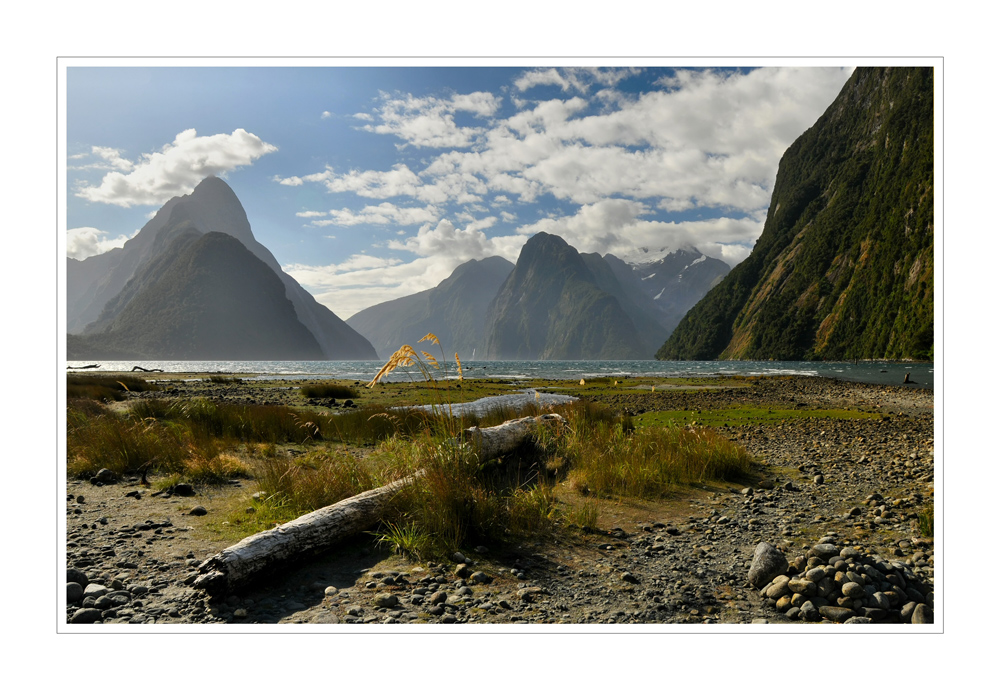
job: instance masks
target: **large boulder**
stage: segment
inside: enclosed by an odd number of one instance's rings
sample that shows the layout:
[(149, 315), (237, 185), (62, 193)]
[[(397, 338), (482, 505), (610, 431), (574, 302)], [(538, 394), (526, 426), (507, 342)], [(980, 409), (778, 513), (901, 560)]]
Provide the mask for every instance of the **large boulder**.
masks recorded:
[(774, 546), (766, 542), (761, 542), (756, 547), (748, 576), (749, 581), (757, 590), (761, 589), (773, 580), (777, 576), (785, 574), (788, 568), (787, 558)]

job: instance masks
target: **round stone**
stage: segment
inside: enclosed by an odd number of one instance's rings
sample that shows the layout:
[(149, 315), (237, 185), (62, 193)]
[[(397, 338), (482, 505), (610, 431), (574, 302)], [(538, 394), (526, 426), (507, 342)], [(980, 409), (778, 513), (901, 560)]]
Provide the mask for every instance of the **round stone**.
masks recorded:
[(828, 564), (831, 558), (835, 556), (839, 556), (841, 551), (835, 544), (827, 543), (821, 543), (813, 546), (808, 553), (809, 556), (819, 558), (824, 564)]
[(855, 599), (860, 599), (864, 598), (866, 594), (863, 587), (855, 582), (849, 581), (844, 583), (841, 589), (843, 595)]
[(810, 581), (818, 583), (826, 577), (825, 568), (821, 567), (816, 567), (811, 569), (806, 572), (804, 578)]
[(748, 576), (749, 583), (759, 590), (769, 583), (776, 577), (785, 573), (788, 568), (788, 562), (784, 555), (774, 546), (766, 542), (760, 542), (756, 547), (749, 571)]
[(92, 597), (96, 599), (110, 592), (109, 588), (96, 583), (90, 583), (85, 587), (83, 594), (84, 597)]
[(791, 591), (808, 597), (815, 594), (816, 586), (814, 582), (804, 579), (793, 579), (788, 582), (788, 586)]
[(838, 623), (843, 623), (855, 615), (853, 609), (831, 606), (819, 606), (819, 612), (823, 617)]
[(81, 587), (85, 587), (89, 584), (89, 580), (86, 574), (82, 571), (76, 568), (67, 568), (67, 581), (77, 583), (81, 585)]
[(78, 582), (67, 582), (67, 603), (72, 603), (82, 599), (84, 590)]
[(90, 624), (102, 620), (102, 610), (95, 608), (84, 608), (76, 611), (70, 619), (70, 624)]
[(931, 608), (925, 604), (917, 604), (912, 613), (911, 619), (911, 623), (916, 624), (929, 624), (933, 623), (933, 612)]
[(381, 594), (376, 594), (373, 602), (378, 608), (389, 609), (399, 603), (399, 600), (395, 594), (391, 594), (384, 592)]

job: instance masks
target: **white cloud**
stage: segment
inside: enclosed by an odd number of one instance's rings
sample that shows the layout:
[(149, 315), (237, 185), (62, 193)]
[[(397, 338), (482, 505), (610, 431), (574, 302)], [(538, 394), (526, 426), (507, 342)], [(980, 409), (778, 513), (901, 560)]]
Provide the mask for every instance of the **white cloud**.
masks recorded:
[[(436, 221), (440, 216), (440, 211), (432, 206), (421, 208), (400, 207), (388, 202), (384, 202), (376, 206), (366, 206), (358, 213), (346, 208), (338, 210), (332, 210), (328, 213), (332, 218), (311, 222), (315, 226), (351, 226), (364, 224), (391, 225), (413, 225)], [(318, 216), (324, 216), (328, 214), (313, 212)]]
[(496, 219), (488, 218), (472, 223), (462, 230), (447, 220), (441, 220), (435, 226), (429, 223), (421, 227), (416, 235), (402, 240), (390, 240), (387, 246), (391, 250), (408, 252), (417, 256), (411, 261), (383, 258), (365, 254), (355, 255), (341, 264), (325, 266), (290, 265), (282, 268), (311, 292), (322, 303), (344, 318), (372, 305), (432, 288), (448, 277), (458, 265), (472, 259), (501, 256), (515, 262), (527, 236), (520, 235), (489, 238), (479, 229), (492, 224)]
[(327, 212), (321, 211), (305, 211), (303, 212), (298, 212), (295, 214), (297, 217), (310, 218), (323, 217), (327, 215)]
[(323, 111), (321, 114), (321, 119), (327, 119), (331, 117), (332, 117), (332, 113), (329, 111)]
[(562, 91), (576, 90), (582, 93), (587, 93), (594, 82), (604, 86), (613, 86), (623, 79), (641, 72), (640, 68), (619, 68), (571, 67), (558, 69), (553, 68), (530, 70), (514, 81), (514, 86), (520, 91), (526, 91), (536, 86), (547, 85), (559, 86)]
[[(79, 260), (95, 255), (103, 253), (115, 248), (122, 247), (130, 236), (121, 235), (115, 238), (108, 239), (108, 233), (93, 227), (80, 227), (67, 229), (67, 256)], [(130, 237), (134, 237), (137, 231)]]
[(496, 112), (500, 105), (500, 98), (484, 91), (467, 94), (456, 94), (446, 99), (431, 97), (418, 98), (411, 95), (391, 96), (382, 92), (382, 102), (374, 117), (361, 118), (380, 122), (362, 126), (363, 130), (376, 133), (394, 135), (408, 144), (418, 147), (443, 148), (466, 147), (472, 144), (483, 131), (482, 127), (462, 127), (456, 124), (454, 117), (457, 112), (467, 112), (478, 118), (488, 118)]
[(488, 238), (481, 230), (485, 221), (490, 221), (487, 227), (495, 222), (495, 218), (489, 218), (461, 229), (456, 227), (448, 220), (441, 220), (435, 227), (428, 224), (421, 227), (416, 236), (410, 237), (403, 241), (391, 240), (388, 245), (390, 249), (403, 250), (425, 257), (434, 257), (452, 261), (456, 267), (459, 263), (473, 259), (480, 259), (490, 256), (502, 256), (515, 262), (521, 246), (528, 238), (510, 237)]
[[(127, 174), (115, 171), (106, 174), (99, 186), (79, 186), (76, 196), (92, 201), (127, 207), (138, 205), (160, 205), (175, 196), (190, 193), (201, 180), (210, 175), (219, 175), (239, 167), (249, 165), (260, 156), (276, 151), (276, 147), (263, 141), (257, 136), (239, 128), (231, 134), (220, 134), (199, 137), (193, 128), (179, 133), (174, 141), (158, 152), (143, 155)], [(112, 161), (117, 160), (109, 152), (106, 159)]]
[(673, 222), (646, 220), (640, 217), (650, 214), (650, 209), (642, 203), (623, 199), (608, 199), (589, 205), (585, 205), (573, 216), (546, 218), (518, 228), (517, 232), (523, 236), (543, 232), (558, 235), (581, 252), (611, 253), (625, 260), (640, 260), (641, 256), (636, 250), (641, 247), (656, 251), (694, 245), (708, 255), (734, 262), (744, 259), (763, 228), (763, 223), (752, 218), (722, 218), (706, 220)]

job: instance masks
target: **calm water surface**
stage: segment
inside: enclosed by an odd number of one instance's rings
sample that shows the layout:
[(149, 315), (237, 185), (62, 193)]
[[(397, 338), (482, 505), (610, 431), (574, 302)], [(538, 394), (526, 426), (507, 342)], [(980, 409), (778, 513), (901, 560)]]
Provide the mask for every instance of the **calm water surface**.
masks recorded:
[[(644, 360), (640, 361), (471, 361), (462, 363), (464, 378), (507, 378), (513, 381), (533, 379), (577, 379), (581, 378), (654, 376), (671, 377), (694, 377), (784, 375), (817, 376), (867, 383), (902, 385), (907, 373), (914, 387), (934, 388), (934, 363), (733, 361), (700, 361), (684, 362)], [(338, 379), (370, 381), (382, 366), (382, 361), (103, 361), (98, 371), (131, 371), (134, 366), (176, 373), (256, 374), (263, 378), (278, 379)], [(422, 380), (420, 372), (412, 368), (396, 370), (384, 379), (390, 381)], [(447, 363), (437, 379), (457, 378), (455, 363)], [(93, 363), (85, 361), (69, 361), (67, 365), (77, 367)]]

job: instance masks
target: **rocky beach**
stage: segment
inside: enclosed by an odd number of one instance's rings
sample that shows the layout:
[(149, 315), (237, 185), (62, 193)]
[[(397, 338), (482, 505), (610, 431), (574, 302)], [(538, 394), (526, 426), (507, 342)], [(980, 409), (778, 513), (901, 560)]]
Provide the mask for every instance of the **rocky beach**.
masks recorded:
[[(228, 509), (257, 491), (250, 478), (221, 485), (181, 485), (159, 492), (136, 476), (68, 480), (66, 488), (66, 621), (72, 623), (129, 624), (462, 624), (658, 624), (905, 624), (934, 622), (934, 538), (920, 533), (920, 514), (934, 502), (934, 392), (905, 386), (878, 386), (807, 377), (754, 378), (743, 385), (676, 390), (667, 385), (651, 394), (597, 396), (597, 401), (636, 416), (661, 411), (687, 410), (696, 415), (743, 405), (807, 411), (841, 410), (856, 416), (818, 415), (716, 426), (717, 431), (747, 448), (760, 464), (760, 473), (742, 484), (702, 483), (681, 487), (669, 499), (607, 501), (596, 530), (556, 529), (551, 535), (510, 546), (476, 544), (442, 562), (410, 562), (365, 535), (273, 573), (246, 589), (214, 597), (192, 587), (203, 561), (231, 544), (213, 526)], [(285, 404), (296, 395), (294, 384), (251, 393), (236, 384), (201, 381), (174, 382), (162, 396), (208, 396), (222, 401)]]

